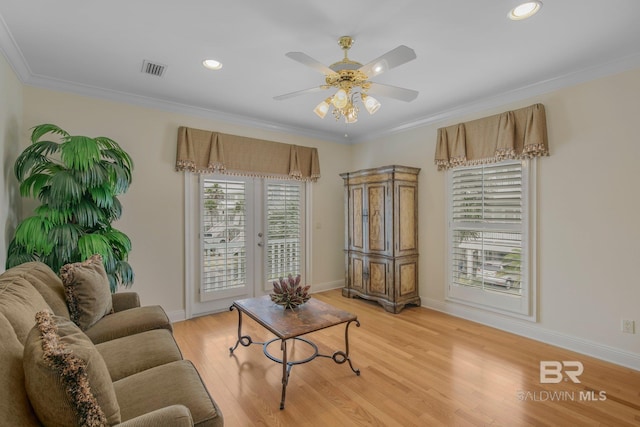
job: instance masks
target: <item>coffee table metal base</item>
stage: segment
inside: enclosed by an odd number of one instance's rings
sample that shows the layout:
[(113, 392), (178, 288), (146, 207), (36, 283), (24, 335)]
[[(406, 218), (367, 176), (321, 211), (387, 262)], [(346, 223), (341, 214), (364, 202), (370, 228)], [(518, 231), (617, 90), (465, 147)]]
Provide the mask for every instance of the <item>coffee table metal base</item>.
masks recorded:
[[(358, 376), (360, 375), (360, 370), (353, 367), (349, 354), (348, 330), (351, 323), (355, 323), (358, 328), (361, 324), (357, 319), (346, 322), (345, 331), (345, 351), (340, 350), (336, 351), (331, 355), (321, 354), (316, 344), (308, 339), (297, 336), (285, 339), (275, 338), (265, 342), (255, 342), (249, 335), (242, 335), (242, 310), (238, 310), (238, 338), (234, 346), (229, 349), (231, 356), (236, 349), (240, 345), (247, 347), (253, 344), (262, 345), (265, 356), (274, 362), (282, 364), (283, 368), (282, 385), (282, 392), (280, 406), (281, 411), (285, 406), (286, 390), (292, 366), (307, 363), (318, 357), (329, 358), (338, 364), (348, 363), (352, 371)], [(311, 355), (305, 358), (291, 361), (287, 359), (287, 341), (294, 340), (303, 342), (310, 346), (313, 351)], [(283, 357), (279, 358), (269, 353), (268, 346), (277, 341), (281, 341), (280, 345)], [(230, 310), (238, 307), (231, 305)]]

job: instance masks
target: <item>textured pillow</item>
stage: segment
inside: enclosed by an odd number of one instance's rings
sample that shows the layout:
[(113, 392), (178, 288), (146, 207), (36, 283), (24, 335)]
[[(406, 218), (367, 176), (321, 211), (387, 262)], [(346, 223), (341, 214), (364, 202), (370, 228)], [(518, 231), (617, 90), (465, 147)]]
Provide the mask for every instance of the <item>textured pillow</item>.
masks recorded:
[(41, 422), (46, 426), (105, 426), (121, 423), (120, 411), (111, 379), (105, 363), (101, 356), (86, 335), (72, 322), (64, 318), (55, 316), (49, 310), (36, 313), (36, 324), (30, 332), (25, 343), (23, 359), (23, 364), (27, 394), (34, 410)]
[(61, 268), (60, 274), (64, 287), (71, 320), (75, 323), (84, 331), (88, 329), (104, 316), (113, 312), (112, 300), (108, 278), (104, 269), (101, 255), (97, 254), (83, 262), (68, 264)]

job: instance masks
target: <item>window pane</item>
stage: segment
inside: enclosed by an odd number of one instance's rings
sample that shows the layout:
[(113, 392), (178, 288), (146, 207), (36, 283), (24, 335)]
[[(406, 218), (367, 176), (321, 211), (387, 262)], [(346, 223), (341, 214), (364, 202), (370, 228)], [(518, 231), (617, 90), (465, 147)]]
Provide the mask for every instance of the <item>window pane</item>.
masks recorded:
[(281, 183), (268, 183), (267, 188), (267, 269), (266, 280), (271, 281), (276, 280), (281, 277), (286, 277), (290, 274), (294, 276), (301, 273), (301, 246), (302, 242), (301, 213), (301, 184)]
[(246, 233), (245, 192), (245, 183), (241, 181), (232, 181), (209, 179), (204, 178), (203, 183), (202, 223), (203, 249), (202, 253), (203, 259), (202, 292), (223, 290), (246, 285), (246, 258), (245, 239)]
[(487, 291), (507, 293), (520, 296), (522, 289), (521, 258), (522, 237), (520, 232), (505, 232), (474, 230), (453, 230), (452, 259), (452, 270), (453, 284), (461, 286), (476, 287)]

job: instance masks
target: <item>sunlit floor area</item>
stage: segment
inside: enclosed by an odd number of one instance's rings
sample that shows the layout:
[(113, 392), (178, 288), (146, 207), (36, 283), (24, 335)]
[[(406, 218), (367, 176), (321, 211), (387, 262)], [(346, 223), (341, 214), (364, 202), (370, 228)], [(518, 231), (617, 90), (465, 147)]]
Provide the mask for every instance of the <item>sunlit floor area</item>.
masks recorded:
[[(266, 357), (261, 345), (239, 346), (231, 356), (229, 350), (236, 342), (238, 333), (238, 314), (236, 310), (175, 323), (175, 337), (185, 357), (196, 365), (212, 396), (223, 412), (226, 426), (435, 426), (444, 425), (467, 426), (640, 426), (640, 372), (421, 307), (408, 307), (399, 314), (388, 313), (376, 303), (342, 297), (339, 289), (312, 295), (320, 300), (357, 315), (361, 327), (349, 326), (350, 359), (362, 375), (356, 376), (347, 363), (339, 364), (328, 358), (317, 358), (308, 363), (293, 366), (287, 388), (285, 409), (279, 410), (282, 386), (282, 366)], [(304, 336), (317, 345), (321, 354), (330, 354), (345, 347), (345, 326), (339, 325)], [(552, 365), (541, 384), (540, 361), (580, 361), (585, 369), (576, 383), (566, 376), (561, 381), (555, 382)], [(250, 335), (254, 341), (270, 341), (274, 336), (248, 317), (243, 316), (243, 335)], [(306, 358), (309, 352), (307, 344), (296, 342), (289, 345), (289, 360)], [(270, 353), (277, 355), (281, 348), (275, 343), (269, 346)]]

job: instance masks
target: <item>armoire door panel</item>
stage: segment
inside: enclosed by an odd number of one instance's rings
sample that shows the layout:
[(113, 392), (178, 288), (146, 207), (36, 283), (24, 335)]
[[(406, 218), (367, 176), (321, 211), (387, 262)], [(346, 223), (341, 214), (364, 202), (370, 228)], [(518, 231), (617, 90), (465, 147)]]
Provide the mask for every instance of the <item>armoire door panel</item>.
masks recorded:
[(369, 286), (368, 291), (371, 293), (380, 295), (385, 296), (387, 295), (387, 280), (388, 282), (387, 273), (387, 262), (377, 262), (372, 260), (368, 262), (369, 266)]
[(385, 196), (385, 185), (371, 185), (367, 188), (368, 194), (368, 249), (374, 251), (380, 251), (382, 252), (386, 250), (386, 227)]
[(353, 288), (360, 290), (364, 290), (364, 279), (363, 275), (364, 267), (363, 259), (354, 257), (352, 260), (352, 273), (351, 284)]
[(364, 203), (364, 196), (363, 187), (355, 187), (351, 192), (351, 201), (352, 207), (351, 226), (352, 228), (351, 245), (353, 249), (358, 249), (362, 250), (364, 247), (364, 242), (363, 223), (364, 219), (363, 215)]
[(398, 192), (399, 201), (398, 206), (398, 226), (399, 230), (398, 235), (398, 248), (400, 252), (407, 251), (417, 250), (417, 238), (416, 215), (416, 190), (415, 186), (398, 185)]
[(412, 261), (406, 262), (398, 261), (398, 272), (399, 284), (398, 288), (399, 292), (399, 297), (402, 297), (410, 295), (417, 295), (417, 261)]

